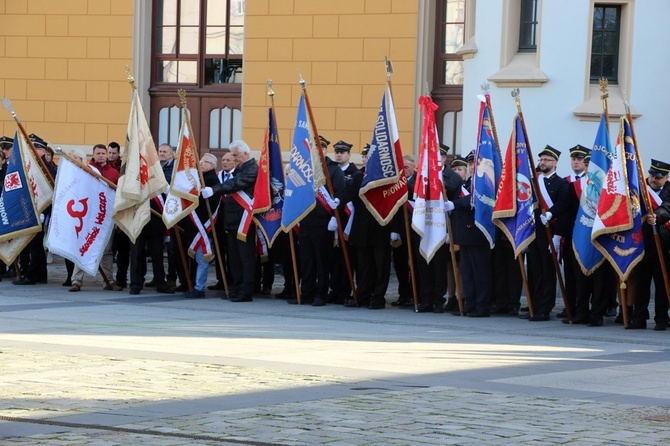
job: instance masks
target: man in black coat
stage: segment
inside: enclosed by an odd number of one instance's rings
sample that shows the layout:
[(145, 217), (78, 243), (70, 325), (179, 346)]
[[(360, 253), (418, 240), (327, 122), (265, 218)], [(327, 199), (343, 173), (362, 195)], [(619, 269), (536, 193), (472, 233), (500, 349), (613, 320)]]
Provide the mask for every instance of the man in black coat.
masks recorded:
[[(332, 259), (333, 232), (337, 230), (337, 226), (333, 212), (329, 205), (318, 200), (315, 207), (300, 223), (299, 245), (301, 268), (301, 303), (316, 306), (326, 306), (329, 286), (329, 278)], [(326, 157), (326, 163), (334, 193), (332, 202), (342, 210), (346, 202), (346, 188), (344, 175), (337, 163)], [(325, 157), (329, 142), (322, 137), (321, 147)], [(298, 304), (297, 299), (289, 299), (288, 304)]]
[(230, 143), (229, 149), (235, 160), (236, 172), (232, 179), (211, 187), (207, 187), (202, 190), (202, 196), (207, 199), (216, 193), (222, 193), (226, 195), (226, 204), (224, 216), (224, 228), (227, 232), (228, 263), (232, 280), (229, 299), (232, 302), (251, 302), (254, 290), (256, 255), (256, 232), (255, 225), (251, 221), (245, 240), (238, 238), (238, 229), (243, 218), (252, 218), (250, 211), (245, 216), (245, 207), (241, 204), (247, 196), (252, 202), (254, 189), (258, 172), (258, 165), (255, 159), (251, 157), (251, 151), (248, 145), (241, 139)]
[[(540, 188), (539, 194), (547, 207), (546, 214), (542, 214), (539, 208), (535, 210), (535, 219), (536, 239), (530, 245), (528, 249), (527, 264), (529, 285), (534, 312), (534, 317), (524, 313), (518, 317), (534, 321), (548, 321), (555, 305), (557, 276), (549, 244), (552, 243), (559, 256), (561, 248), (561, 239), (566, 230), (563, 221), (569, 208), (568, 191), (569, 186), (568, 181), (556, 174), (556, 166), (561, 152), (548, 145), (539, 154), (539, 162), (537, 168), (538, 181)], [(551, 238), (548, 237), (545, 225), (550, 227)]]
[(659, 234), (663, 234), (662, 241), (662, 247), (665, 257), (666, 270), (669, 266), (667, 254), (670, 247), (670, 240), (666, 224), (670, 221), (670, 183), (668, 179), (670, 172), (670, 164), (652, 159), (647, 182), (651, 192), (657, 195), (661, 202), (660, 206), (653, 212), (648, 214), (642, 227), (645, 253), (643, 260), (635, 267), (632, 274), (635, 285), (635, 301), (632, 319), (628, 326), (629, 329), (646, 329), (646, 321), (649, 317), (648, 308), (651, 296), (650, 286), (653, 278), (655, 289), (654, 300), (655, 310), (655, 331), (663, 331), (667, 329), (669, 319), (668, 314), (669, 305), (662, 271), (651, 225), (655, 225), (659, 229)]

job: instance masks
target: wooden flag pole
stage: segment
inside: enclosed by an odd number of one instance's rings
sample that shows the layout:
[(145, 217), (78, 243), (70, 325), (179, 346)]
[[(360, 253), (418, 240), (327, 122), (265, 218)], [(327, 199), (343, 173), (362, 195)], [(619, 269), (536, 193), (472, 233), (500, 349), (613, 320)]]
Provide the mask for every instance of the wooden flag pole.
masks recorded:
[[(418, 312), (418, 308), (419, 304), (418, 300), (419, 296), (418, 292), (412, 246), (409, 217), (406, 202), (402, 207), (403, 216), (405, 228), (406, 243), (407, 247), (410, 272), (410, 277), (412, 288), (414, 306), (415, 312)], [(391, 76), (394, 72), (391, 60), (386, 55), (385, 60), (385, 64), (387, 79), (387, 84), (392, 97), (393, 96), (392, 87)], [(408, 188), (408, 199), (410, 193)]]
[[(215, 251), (223, 283), (226, 296), (229, 296), (229, 290), (222, 257), (221, 256), (218, 239), (215, 228), (210, 204), (208, 199), (204, 199), (208, 216), (210, 222), (210, 226), (215, 246)], [(184, 114), (184, 119), (186, 119), (190, 135), (194, 135), (190, 125), (190, 114), (186, 102), (186, 91), (181, 88), (178, 92)], [(203, 188), (206, 187), (203, 174), (198, 161), (196, 164), (200, 181)]]
[[(571, 310), (568, 304), (564, 283), (558, 260), (556, 251), (552, 241), (552, 237), (551, 230), (548, 225), (544, 225), (556, 275), (558, 280), (565, 308), (568, 321), (572, 324), (572, 317)], [(519, 88), (513, 90), (512, 94), (515, 100), (529, 156), (529, 162), (531, 166), (532, 179), (536, 194), (540, 191), (539, 185), (527, 132), (525, 121), (521, 107), (519, 93)], [(542, 215), (546, 214), (547, 209), (544, 208), (544, 202), (541, 198), (539, 201)], [(529, 301), (529, 310), (531, 305)]]
[[(490, 91), (490, 87), (489, 83), (485, 83), (480, 86), (484, 92), (486, 103), (490, 118), (492, 131), (497, 150), (500, 160), (503, 160), (500, 147), (498, 135), (491, 104)], [(529, 312), (532, 317), (533, 315), (532, 306), (530, 302), (532, 301), (530, 289), (525, 269), (523, 254), (516, 257), (517, 258), (523, 282), (524, 287), (529, 305)]]
[[(317, 146), (329, 194), (334, 198), (334, 190), (323, 151), (320, 144), (320, 140), (310, 103), (305, 81), (300, 73), (300, 83), (305, 99), (305, 103), (314, 134), (314, 142)], [(332, 210), (337, 222), (337, 229), (339, 238), (342, 242), (341, 244), (344, 256), (345, 262), (354, 300), (358, 305), (358, 300), (348, 248), (345, 241), (341, 219), (338, 208)]]
[[(294, 242), (293, 231), (292, 229), (288, 232), (291, 254), (291, 258), (293, 269), (294, 283), (297, 301), (301, 304), (300, 281), (298, 269), (296, 252)], [(275, 120), (275, 126), (276, 124), (276, 116), (274, 108), (274, 97), (275, 93), (272, 87), (272, 81), (270, 78), (267, 83), (267, 94), (270, 99), (272, 113)], [(281, 146), (279, 142), (279, 136), (277, 133), (277, 143)], [(285, 176), (283, 176), (283, 183), (286, 184)], [(281, 174), (284, 174), (283, 170)]]
[[(649, 192), (649, 188), (644, 171), (635, 132), (629, 104), (625, 101), (626, 116), (628, 120), (635, 150), (636, 158), (636, 163), (638, 171), (639, 181), (643, 186), (643, 191), (642, 196), (645, 205), (649, 213), (653, 212), (651, 205), (651, 201)], [(670, 303), (670, 281), (669, 279), (661, 242), (656, 225), (652, 225), (655, 245), (661, 267), (666, 293), (666, 297)], [(622, 307), (628, 306), (626, 301)], [(626, 316), (625, 309), (622, 310)]]

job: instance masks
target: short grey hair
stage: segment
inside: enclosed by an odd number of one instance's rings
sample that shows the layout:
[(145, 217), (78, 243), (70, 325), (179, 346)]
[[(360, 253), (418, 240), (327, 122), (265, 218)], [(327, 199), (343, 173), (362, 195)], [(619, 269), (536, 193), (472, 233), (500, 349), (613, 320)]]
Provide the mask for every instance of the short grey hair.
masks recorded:
[(231, 152), (236, 149), (238, 152), (242, 153), (251, 154), (251, 150), (245, 141), (241, 140), (234, 140), (236, 141), (231, 142), (229, 148)]
[(216, 167), (218, 163), (218, 161), (215, 155), (209, 152), (202, 155), (202, 159), (206, 159), (210, 162)]

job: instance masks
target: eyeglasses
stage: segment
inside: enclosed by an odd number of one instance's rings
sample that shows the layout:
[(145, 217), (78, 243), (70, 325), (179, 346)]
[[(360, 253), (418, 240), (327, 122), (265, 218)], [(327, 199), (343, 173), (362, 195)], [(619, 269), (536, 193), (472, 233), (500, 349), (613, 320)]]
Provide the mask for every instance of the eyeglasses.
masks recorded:
[(551, 162), (556, 161), (552, 158), (540, 158), (539, 161), (542, 162)]

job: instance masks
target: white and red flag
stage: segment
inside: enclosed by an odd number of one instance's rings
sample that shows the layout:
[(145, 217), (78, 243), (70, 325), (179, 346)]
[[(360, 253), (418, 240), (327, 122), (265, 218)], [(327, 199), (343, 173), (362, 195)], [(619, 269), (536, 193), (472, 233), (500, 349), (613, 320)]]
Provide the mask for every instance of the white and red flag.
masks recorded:
[(140, 102), (138, 92), (134, 89), (127, 131), (127, 140), (119, 178), (116, 199), (114, 203), (113, 216), (114, 221), (128, 236), (133, 244), (145, 225), (150, 221), (150, 199), (165, 191), (168, 185), (162, 170), (154, 142)]
[(429, 96), (422, 96), (419, 100), (423, 114), (423, 122), (420, 146), (420, 154), (414, 193), (415, 197), (414, 211), (412, 217), (412, 228), (422, 237), (419, 248), (421, 254), (429, 263), (441, 245), (445, 243), (447, 235), (446, 223), (445, 204), (435, 121), (435, 111), (438, 107)]
[(165, 224), (168, 229), (172, 227), (198, 207), (201, 186), (198, 168), (198, 156), (195, 142), (192, 137), (192, 130), (188, 111), (186, 110), (180, 134), (179, 145), (176, 156), (169, 192), (164, 204), (162, 217)]
[(115, 200), (115, 191), (105, 182), (92, 175), (66, 158), (62, 158), (58, 168), (51, 217), (46, 242), (49, 251), (70, 260), (90, 275), (95, 275), (106, 247), (113, 233), (112, 211)]

